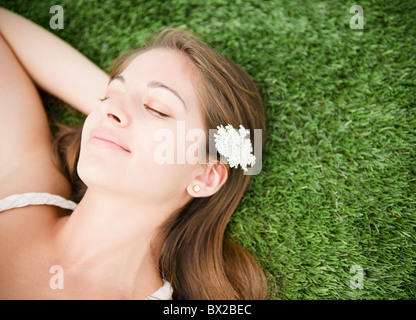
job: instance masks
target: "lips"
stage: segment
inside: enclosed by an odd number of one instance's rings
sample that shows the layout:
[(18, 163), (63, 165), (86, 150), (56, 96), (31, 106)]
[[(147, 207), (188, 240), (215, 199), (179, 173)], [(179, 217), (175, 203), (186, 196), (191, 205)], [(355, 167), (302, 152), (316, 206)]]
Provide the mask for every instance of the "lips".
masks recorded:
[(93, 132), (91, 136), (90, 143), (100, 147), (112, 149), (121, 151), (131, 153), (130, 149), (126, 146), (125, 146), (123, 142), (115, 136), (115, 135), (108, 131), (98, 130), (93, 131)]

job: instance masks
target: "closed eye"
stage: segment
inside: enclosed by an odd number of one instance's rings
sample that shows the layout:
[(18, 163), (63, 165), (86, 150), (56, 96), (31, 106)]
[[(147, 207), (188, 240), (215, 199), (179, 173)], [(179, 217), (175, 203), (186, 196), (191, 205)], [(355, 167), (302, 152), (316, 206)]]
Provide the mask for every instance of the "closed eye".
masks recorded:
[(154, 114), (159, 117), (164, 118), (169, 117), (169, 115), (163, 113), (156, 110), (152, 108), (147, 105), (144, 105), (144, 106), (149, 112)]

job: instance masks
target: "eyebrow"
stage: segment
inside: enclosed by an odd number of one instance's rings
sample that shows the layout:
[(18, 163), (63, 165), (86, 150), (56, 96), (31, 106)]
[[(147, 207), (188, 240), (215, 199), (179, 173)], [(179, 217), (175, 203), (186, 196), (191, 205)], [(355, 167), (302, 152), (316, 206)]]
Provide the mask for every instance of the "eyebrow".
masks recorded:
[[(161, 82), (155, 80), (150, 82), (149, 82), (147, 86), (149, 88), (155, 89), (158, 88), (164, 89), (170, 92), (176, 96), (182, 103), (184, 107), (185, 111), (187, 111), (187, 108), (185, 103), (183, 99), (176, 90), (168, 86)], [(114, 80), (119, 80), (124, 83), (125, 83), (125, 80), (123, 76), (119, 75), (111, 78), (109, 83), (113, 81)]]
[(174, 89), (158, 81), (152, 81), (148, 84), (148, 88), (159, 88), (164, 89), (169, 91), (173, 94), (181, 101), (183, 105), (185, 110), (187, 111), (186, 105), (184, 101), (177, 91)]

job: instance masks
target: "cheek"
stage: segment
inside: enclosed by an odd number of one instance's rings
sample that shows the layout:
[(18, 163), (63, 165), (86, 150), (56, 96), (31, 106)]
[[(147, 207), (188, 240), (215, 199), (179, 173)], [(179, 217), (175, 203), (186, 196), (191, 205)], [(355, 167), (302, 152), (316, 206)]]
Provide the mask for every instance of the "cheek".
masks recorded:
[(177, 126), (174, 130), (163, 128), (155, 131), (151, 140), (153, 141), (152, 152), (148, 155), (152, 156), (154, 162), (161, 165), (166, 164), (191, 164), (191, 165), (205, 162), (207, 152), (207, 137), (205, 132), (203, 129), (196, 127), (185, 130), (185, 121), (178, 121)]
[[(136, 183), (136, 187), (147, 193), (152, 198), (156, 197), (160, 200), (167, 199), (171, 197), (180, 196), (184, 194), (189, 183), (193, 180), (200, 165), (197, 160), (198, 152), (192, 152), (197, 149), (204, 150), (206, 144), (196, 140), (191, 141), (181, 140), (181, 136), (177, 134), (176, 130), (162, 129), (151, 131), (145, 138), (142, 136), (139, 144), (140, 152), (135, 153), (134, 167), (131, 167), (131, 175), (129, 176), (130, 184)], [(201, 139), (205, 139), (204, 135)]]
[(145, 137), (142, 136), (138, 145), (140, 151), (136, 153), (130, 167), (129, 184), (135, 184), (137, 188), (143, 188), (151, 193), (156, 193), (160, 196), (176, 194), (186, 189), (190, 168), (189, 164), (184, 161), (178, 161), (181, 157), (182, 152), (177, 149), (177, 145), (174, 138), (166, 138), (160, 139), (160, 130), (156, 131), (148, 132)]

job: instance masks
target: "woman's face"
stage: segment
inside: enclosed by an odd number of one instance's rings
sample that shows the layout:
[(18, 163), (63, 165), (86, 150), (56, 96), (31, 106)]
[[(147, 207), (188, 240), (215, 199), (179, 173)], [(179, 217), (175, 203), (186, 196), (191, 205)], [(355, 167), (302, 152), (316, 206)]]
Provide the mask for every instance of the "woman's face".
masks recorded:
[[(78, 165), (78, 174), (88, 187), (95, 186), (114, 192), (134, 197), (149, 202), (159, 203), (172, 199), (182, 199), (187, 196), (185, 189), (203, 167), (199, 164), (192, 164), (187, 161), (176, 161), (182, 158), (188, 146), (196, 142), (185, 141), (183, 129), (187, 132), (193, 129), (204, 129), (203, 117), (195, 89), (195, 73), (191, 62), (181, 52), (165, 49), (154, 49), (138, 55), (120, 75), (116, 77), (109, 83), (105, 99), (100, 106), (88, 115), (83, 128), (80, 157)], [(169, 161), (173, 152), (175, 161)]]

